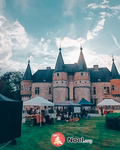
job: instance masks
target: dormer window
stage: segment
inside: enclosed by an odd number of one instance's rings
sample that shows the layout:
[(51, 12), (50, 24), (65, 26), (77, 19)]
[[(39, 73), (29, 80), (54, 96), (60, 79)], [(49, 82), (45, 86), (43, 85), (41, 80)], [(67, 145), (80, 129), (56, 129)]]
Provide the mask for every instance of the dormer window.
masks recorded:
[(57, 73), (57, 76), (59, 76), (59, 73)]

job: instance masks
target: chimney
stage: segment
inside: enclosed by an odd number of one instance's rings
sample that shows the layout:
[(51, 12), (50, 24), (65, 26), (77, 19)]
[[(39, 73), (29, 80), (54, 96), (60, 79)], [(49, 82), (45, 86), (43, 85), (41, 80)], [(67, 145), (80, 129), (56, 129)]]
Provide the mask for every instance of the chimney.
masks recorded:
[(50, 67), (46, 67), (47, 70), (50, 70), (52, 68)]
[(98, 65), (94, 65), (94, 67), (93, 65), (94, 71), (98, 71)]

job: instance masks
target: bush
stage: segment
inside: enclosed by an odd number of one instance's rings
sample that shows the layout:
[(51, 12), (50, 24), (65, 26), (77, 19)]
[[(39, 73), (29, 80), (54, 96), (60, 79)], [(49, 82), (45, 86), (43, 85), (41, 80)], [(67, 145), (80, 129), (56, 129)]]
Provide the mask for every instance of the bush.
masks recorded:
[(110, 129), (120, 130), (120, 113), (111, 113), (107, 114), (105, 119), (106, 121), (106, 127)]

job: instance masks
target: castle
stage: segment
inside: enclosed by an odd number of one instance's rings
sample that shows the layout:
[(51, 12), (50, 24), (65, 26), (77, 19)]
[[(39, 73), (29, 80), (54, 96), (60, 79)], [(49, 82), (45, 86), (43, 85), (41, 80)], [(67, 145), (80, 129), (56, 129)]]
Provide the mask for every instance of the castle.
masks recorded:
[(113, 59), (111, 71), (106, 67), (102, 68), (99, 68), (98, 65), (94, 65), (93, 68), (87, 68), (83, 53), (83, 50), (81, 46), (80, 51), (80, 55), (77, 63), (73, 64), (64, 64), (64, 61), (62, 55), (61, 48), (59, 48), (59, 52), (57, 60), (55, 67), (55, 69), (51, 69), (50, 66), (43, 70), (37, 70), (32, 76), (30, 65), (30, 61), (28, 61), (28, 65), (23, 78), (21, 82), (21, 99), (24, 101), (32, 98), (36, 96), (40, 96), (46, 99), (55, 103), (56, 103), (67, 100), (72, 100), (73, 102), (77, 102), (83, 98), (87, 100), (96, 104), (100, 102), (104, 99), (107, 98), (111, 98), (119, 102), (120, 102), (120, 76), (117, 69)]

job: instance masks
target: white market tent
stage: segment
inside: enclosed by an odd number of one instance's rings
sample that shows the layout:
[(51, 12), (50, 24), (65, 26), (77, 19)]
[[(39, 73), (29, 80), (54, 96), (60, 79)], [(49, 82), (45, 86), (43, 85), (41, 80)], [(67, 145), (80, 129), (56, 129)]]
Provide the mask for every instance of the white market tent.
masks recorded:
[[(24, 102), (23, 101), (23, 106), (40, 106), (38, 107), (43, 106), (54, 106), (54, 103), (51, 102), (47, 100), (42, 97), (38, 96), (37, 96), (32, 99), (28, 100)], [(40, 110), (40, 120), (41, 118), (41, 108)], [(41, 125), (41, 120), (40, 122), (40, 127)]]
[(97, 104), (97, 106), (116, 106), (120, 105), (120, 103), (117, 102), (112, 99), (104, 99), (103, 101)]

